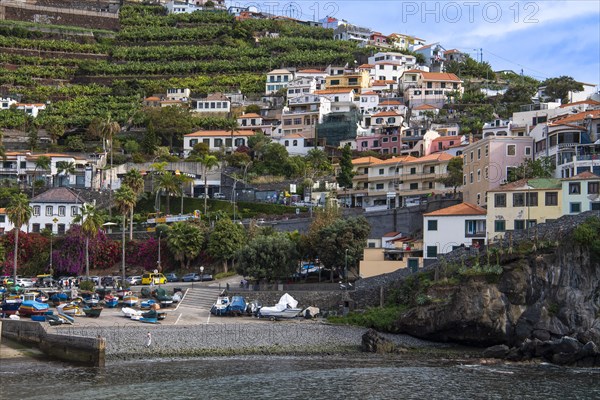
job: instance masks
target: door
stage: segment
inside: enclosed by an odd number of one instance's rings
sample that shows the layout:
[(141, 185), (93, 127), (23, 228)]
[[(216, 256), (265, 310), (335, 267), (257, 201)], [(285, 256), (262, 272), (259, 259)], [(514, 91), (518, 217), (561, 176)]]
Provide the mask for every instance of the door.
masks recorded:
[(412, 271), (410, 272), (414, 273), (418, 272), (419, 266), (419, 260), (416, 258), (409, 258), (408, 261), (408, 268)]

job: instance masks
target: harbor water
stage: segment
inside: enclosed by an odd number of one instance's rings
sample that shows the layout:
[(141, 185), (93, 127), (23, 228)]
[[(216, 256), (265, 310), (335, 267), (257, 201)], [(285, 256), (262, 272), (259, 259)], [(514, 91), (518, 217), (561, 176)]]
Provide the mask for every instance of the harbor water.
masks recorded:
[(7, 399), (179, 399), (420, 399), (600, 399), (600, 369), (566, 368), (546, 364), (528, 365), (481, 365), (476, 363), (436, 360), (419, 360), (377, 355), (332, 355), (328, 356), (265, 356), (221, 357), (163, 360), (155, 359), (113, 362), (101, 369), (73, 366), (65, 363), (24, 358), (2, 360), (0, 364), (0, 398)]

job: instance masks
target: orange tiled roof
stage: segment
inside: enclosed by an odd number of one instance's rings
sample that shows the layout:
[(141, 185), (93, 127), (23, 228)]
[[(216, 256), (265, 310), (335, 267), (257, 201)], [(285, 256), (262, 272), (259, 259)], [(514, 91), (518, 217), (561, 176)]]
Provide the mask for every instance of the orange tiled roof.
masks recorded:
[(391, 105), (403, 105), (400, 101), (394, 100), (387, 100), (379, 103), (380, 106)]
[(4, 208), (0, 208), (0, 214), (6, 214), (6, 209)]
[(422, 72), (423, 78), (424, 80), (429, 81), (453, 81), (460, 82), (461, 80), (455, 74), (451, 73), (429, 72)]
[(150, 96), (143, 100), (148, 101), (160, 101), (160, 98), (155, 96)]
[(361, 93), (361, 97), (363, 95), (375, 95), (379, 96), (378, 95), (376, 92), (370, 91), (369, 92), (365, 92)]
[(418, 159), (414, 157), (409, 155), (410, 156), (395, 157), (385, 160), (380, 160), (382, 161), (376, 164), (381, 165), (395, 164), (413, 161)]
[[(232, 136), (232, 132), (223, 130), (215, 130), (209, 131), (203, 130), (205, 131), (199, 131), (184, 135), (186, 137), (211, 137), (222, 136), (226, 137), (227, 136)], [(238, 130), (233, 132), (233, 136), (253, 136), (255, 133), (251, 130)]]
[(262, 116), (255, 113), (249, 113), (241, 115), (237, 118), (262, 118)]
[(459, 204), (424, 214), (422, 216), (458, 216), (465, 215), (463, 216), (474, 215), (486, 215), (487, 211), (481, 207), (467, 202), (464, 202)]
[(370, 69), (374, 68), (374, 65), (370, 64), (363, 64), (357, 67), (360, 69)]
[(574, 180), (593, 179), (600, 179), (600, 176), (597, 175), (589, 171), (585, 171), (583, 172), (578, 174), (572, 177), (561, 179), (564, 180)]
[(593, 119), (600, 118), (600, 110), (590, 110), (588, 111), (580, 112), (576, 114), (571, 114), (565, 117), (558, 117), (552, 121), (554, 124), (561, 125), (567, 123), (573, 122), (582, 121), (589, 115), (591, 115)]
[(438, 108), (432, 105), (428, 104), (422, 104), (418, 106), (413, 108), (413, 110), (429, 110), (438, 109)]
[(376, 114), (372, 115), (372, 117), (393, 117), (402, 116), (394, 111), (383, 111), (385, 112), (380, 112)]
[(298, 73), (324, 73), (326, 72), (321, 70), (315, 69), (305, 69), (303, 70), (299, 70)]
[(433, 140), (432, 143), (434, 143), (448, 140), (459, 140), (459, 142), (462, 138), (462, 136), (442, 136)]
[(588, 99), (587, 100), (570, 103), (565, 104), (560, 106), (559, 108), (565, 108), (577, 105), (583, 104), (587, 104), (595, 106), (600, 106), (600, 102), (594, 100)]
[(397, 84), (397, 82), (393, 80), (374, 80), (373, 82), (373, 86), (378, 85), (396, 84)]
[(366, 164), (372, 164), (381, 162), (382, 160), (379, 159), (375, 157), (370, 156), (368, 157), (362, 157), (351, 160), (353, 165)]
[(434, 161), (447, 161), (455, 157), (445, 152), (440, 152), (442, 153), (436, 153), (432, 154), (409, 161), (409, 162), (416, 163)]
[(348, 93), (352, 91), (353, 91), (353, 89), (347, 88), (330, 88), (332, 89), (327, 89), (315, 91), (314, 93), (317, 94), (327, 94), (344, 93)]

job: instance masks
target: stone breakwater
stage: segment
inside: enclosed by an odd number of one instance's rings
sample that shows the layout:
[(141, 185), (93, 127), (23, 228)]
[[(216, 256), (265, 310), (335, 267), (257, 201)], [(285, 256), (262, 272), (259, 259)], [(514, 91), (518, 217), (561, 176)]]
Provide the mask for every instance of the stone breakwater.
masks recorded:
[[(94, 326), (60, 329), (61, 334), (93, 337), (100, 336), (106, 338), (106, 360), (116, 360), (157, 357), (179, 357), (221, 355), (256, 354), (327, 354), (360, 351), (362, 335), (366, 332), (367, 328), (324, 324), (313, 321), (284, 321), (274, 322), (260, 321), (262, 322), (179, 326), (129, 325), (102, 327)], [(404, 335), (394, 335), (397, 342), (408, 348), (415, 348), (429, 346), (436, 346), (436, 344)], [(151, 339), (147, 346), (149, 332)]]

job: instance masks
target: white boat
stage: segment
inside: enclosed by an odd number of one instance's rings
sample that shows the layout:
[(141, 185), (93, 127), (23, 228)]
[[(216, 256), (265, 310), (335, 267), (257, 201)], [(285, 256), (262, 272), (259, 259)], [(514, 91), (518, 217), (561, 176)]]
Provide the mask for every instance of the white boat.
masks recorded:
[(297, 308), (298, 303), (293, 297), (286, 293), (281, 297), (279, 301), (275, 306), (271, 307), (262, 307), (258, 310), (257, 317), (262, 318), (269, 318), (274, 320), (281, 319), (288, 319), (297, 317), (302, 310), (303, 309)]
[(122, 313), (125, 317), (134, 319), (139, 318), (140, 318), (143, 312), (144, 311), (138, 310), (136, 310), (132, 308), (127, 307), (123, 307), (121, 311), (122, 311)]
[(213, 305), (210, 310), (211, 314), (218, 316), (220, 316), (227, 315), (230, 302), (229, 297), (225, 296), (219, 296), (216, 301)]

